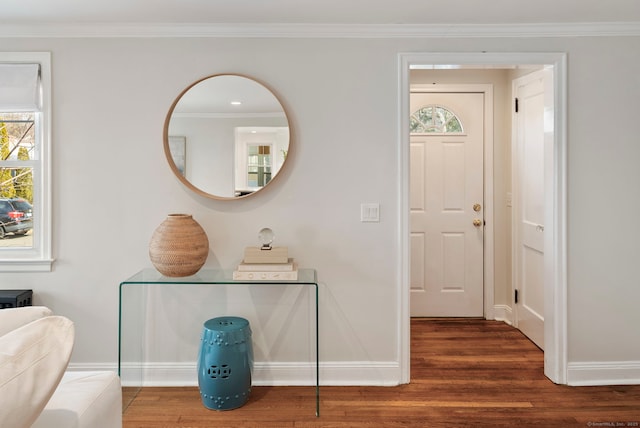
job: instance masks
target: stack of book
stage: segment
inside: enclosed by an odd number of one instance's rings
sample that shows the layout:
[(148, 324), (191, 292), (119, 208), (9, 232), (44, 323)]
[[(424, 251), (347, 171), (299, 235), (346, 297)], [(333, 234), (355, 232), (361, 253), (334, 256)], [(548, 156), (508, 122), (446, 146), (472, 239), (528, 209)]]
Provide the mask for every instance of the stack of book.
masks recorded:
[(288, 258), (288, 251), (287, 247), (272, 247), (269, 249), (265, 249), (254, 247), (247, 247), (245, 250), (244, 258), (233, 273), (233, 280), (259, 280), (288, 281), (297, 280), (298, 276), (297, 265), (292, 258)]

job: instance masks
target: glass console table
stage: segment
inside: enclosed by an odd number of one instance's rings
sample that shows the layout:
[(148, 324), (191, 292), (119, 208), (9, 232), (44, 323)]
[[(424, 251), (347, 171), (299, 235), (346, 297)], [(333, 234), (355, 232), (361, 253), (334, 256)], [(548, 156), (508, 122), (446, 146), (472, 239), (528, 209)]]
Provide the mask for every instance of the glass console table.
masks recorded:
[[(197, 306), (211, 305), (211, 300), (217, 301), (222, 300), (215, 296), (221, 293), (227, 294), (238, 285), (251, 287), (251, 291), (255, 291), (255, 287), (314, 287), (315, 307), (313, 316), (315, 324), (315, 384), (316, 416), (319, 416), (319, 343), (318, 290), (317, 275), (315, 269), (299, 269), (297, 281), (247, 280), (233, 280), (231, 271), (203, 269), (193, 276), (176, 278), (165, 277), (152, 267), (141, 271), (120, 283), (119, 298), (118, 373), (125, 387), (132, 386), (133, 393), (127, 395), (134, 398), (142, 385), (148, 351), (147, 347), (147, 330), (154, 327), (155, 322), (150, 317), (152, 312), (158, 309), (153, 297), (155, 291), (168, 294), (167, 300), (171, 300), (171, 304), (179, 306), (181, 302)], [(199, 329), (195, 334), (199, 337), (204, 320), (193, 321), (194, 316), (188, 307), (183, 311), (175, 311), (175, 306), (167, 311), (173, 314), (175, 322), (180, 323), (186, 319), (197, 324)], [(206, 301), (192, 302), (189, 293), (205, 292)], [(159, 345), (156, 342), (155, 346), (171, 346), (163, 343)], [(156, 334), (162, 334), (162, 327), (156, 327), (161, 331)], [(194, 378), (198, 378), (194, 369)], [(129, 403), (125, 403), (124, 410)]]

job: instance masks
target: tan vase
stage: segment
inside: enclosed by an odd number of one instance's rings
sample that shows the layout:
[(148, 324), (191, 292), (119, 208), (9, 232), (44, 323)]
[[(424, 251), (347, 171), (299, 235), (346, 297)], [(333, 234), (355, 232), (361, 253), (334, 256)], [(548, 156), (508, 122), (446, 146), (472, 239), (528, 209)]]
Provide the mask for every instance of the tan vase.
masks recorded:
[(193, 219), (190, 214), (169, 214), (153, 233), (149, 247), (149, 255), (152, 263), (159, 272), (168, 277), (180, 277), (192, 275), (199, 271), (204, 264), (208, 256), (209, 244), (208, 238), (205, 232), (198, 222)]

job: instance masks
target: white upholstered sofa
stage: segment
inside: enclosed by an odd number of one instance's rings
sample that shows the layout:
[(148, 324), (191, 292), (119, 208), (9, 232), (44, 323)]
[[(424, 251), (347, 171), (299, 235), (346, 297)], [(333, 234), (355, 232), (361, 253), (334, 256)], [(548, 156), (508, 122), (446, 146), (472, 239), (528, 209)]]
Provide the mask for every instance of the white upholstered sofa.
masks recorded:
[(0, 427), (9, 428), (122, 428), (122, 391), (119, 378), (115, 372), (106, 371), (94, 372), (78, 372), (66, 371), (74, 341), (74, 326), (70, 320), (61, 316), (55, 316), (47, 307), (35, 306), (0, 310)]

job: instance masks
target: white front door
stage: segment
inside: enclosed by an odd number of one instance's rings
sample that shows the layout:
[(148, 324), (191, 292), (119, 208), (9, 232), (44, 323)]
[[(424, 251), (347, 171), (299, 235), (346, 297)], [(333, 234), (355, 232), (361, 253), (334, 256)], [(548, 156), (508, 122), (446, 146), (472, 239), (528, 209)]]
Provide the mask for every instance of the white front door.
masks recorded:
[[(411, 316), (456, 317), (483, 317), (483, 251), (484, 217), (483, 182), (484, 130), (484, 93), (426, 93), (412, 92), (410, 96), (410, 110), (412, 114), (419, 112), (417, 118), (424, 123), (417, 132), (412, 131), (410, 139), (410, 191), (411, 253)], [(437, 127), (451, 118), (447, 111), (455, 115), (461, 127), (452, 126), (445, 132)]]
[(517, 103), (514, 124), (513, 179), (514, 255), (515, 325), (540, 348), (544, 348), (544, 277), (545, 257), (544, 253), (545, 195), (545, 140), (550, 140), (552, 145), (552, 130), (550, 136), (545, 134), (545, 71), (539, 71), (515, 80), (513, 86)]

